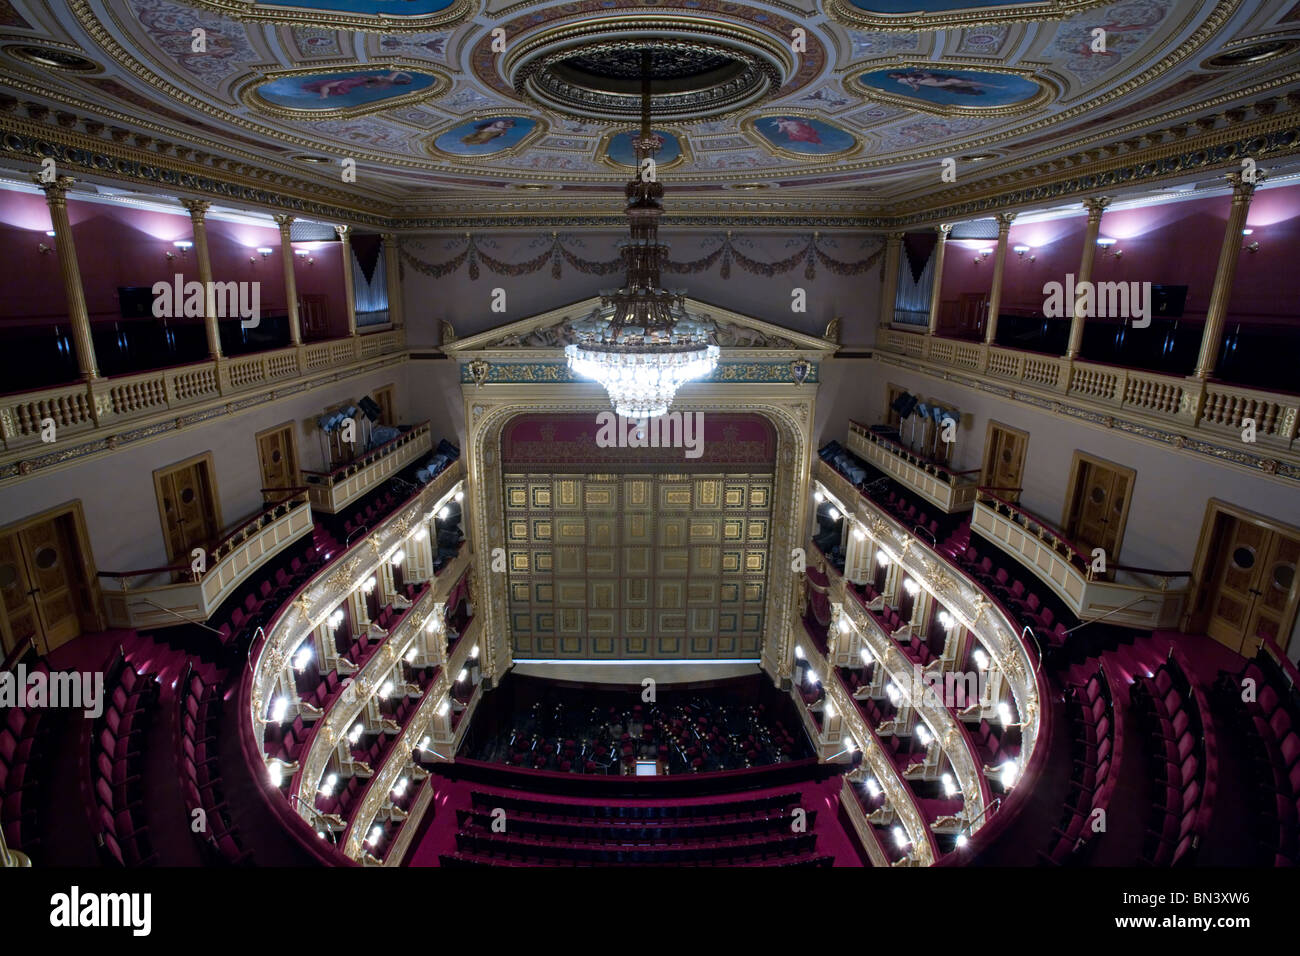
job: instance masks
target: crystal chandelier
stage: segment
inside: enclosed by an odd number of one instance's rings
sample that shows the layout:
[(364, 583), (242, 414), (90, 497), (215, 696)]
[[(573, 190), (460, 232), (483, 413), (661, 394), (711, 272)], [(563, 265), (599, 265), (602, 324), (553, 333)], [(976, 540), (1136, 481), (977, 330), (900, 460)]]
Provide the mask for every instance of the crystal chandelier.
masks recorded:
[(658, 239), (658, 219), (662, 212), (663, 187), (654, 175), (653, 157), (663, 143), (650, 129), (650, 51), (641, 54), (641, 129), (633, 141), (637, 160), (637, 176), (624, 188), (631, 236), (620, 248), (627, 269), (624, 287), (601, 295), (602, 305), (587, 319), (569, 326), (573, 341), (565, 349), (569, 368), (577, 374), (600, 382), (607, 391), (616, 414), (632, 419), (646, 419), (666, 414), (680, 385), (709, 374), (716, 367), (720, 349), (710, 342), (710, 329), (690, 317), (685, 308), (684, 293), (668, 291), (660, 287), (660, 272), (669, 247)]

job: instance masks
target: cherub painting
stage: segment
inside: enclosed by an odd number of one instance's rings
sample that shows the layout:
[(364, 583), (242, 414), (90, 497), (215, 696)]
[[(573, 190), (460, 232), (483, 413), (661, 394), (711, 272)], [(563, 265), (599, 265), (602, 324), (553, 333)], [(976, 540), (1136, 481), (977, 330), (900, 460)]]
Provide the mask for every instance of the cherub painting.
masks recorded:
[(1012, 105), (1032, 98), (1041, 91), (1039, 84), (1030, 79), (1012, 74), (972, 70), (937, 70), (925, 68), (890, 69), (865, 73), (858, 79), (865, 87), (940, 106), (949, 106), (985, 108)]
[(255, 92), (259, 98), (275, 106), (308, 112), (348, 109), (374, 104), (432, 88), (436, 81), (434, 76), (416, 71), (381, 69), (315, 73), (284, 77), (261, 84)]
[(537, 129), (539, 121), (525, 116), (514, 114), (510, 115), (466, 120), (439, 135), (433, 141), (433, 148), (445, 154), (462, 157), (486, 156), (513, 148), (521, 143)]
[(822, 120), (806, 117), (782, 115), (759, 119), (753, 123), (753, 130), (771, 145), (790, 152), (813, 156), (841, 153), (854, 147), (857, 141), (851, 134)]

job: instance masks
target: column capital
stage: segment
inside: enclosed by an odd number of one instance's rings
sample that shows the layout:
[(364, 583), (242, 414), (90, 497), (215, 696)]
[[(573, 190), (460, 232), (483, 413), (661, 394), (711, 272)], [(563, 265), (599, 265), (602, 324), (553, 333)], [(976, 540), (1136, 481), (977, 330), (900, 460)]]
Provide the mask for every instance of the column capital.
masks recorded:
[(179, 201), (189, 212), (193, 222), (198, 223), (204, 221), (206, 213), (211, 206), (211, 202), (206, 200), (183, 199)]
[(1257, 170), (1252, 181), (1245, 180), (1240, 172), (1226, 173), (1225, 178), (1232, 187), (1234, 203), (1245, 201), (1250, 199), (1257, 185), (1265, 179), (1265, 173), (1261, 170)]
[(893, 243), (901, 243), (905, 236), (905, 231), (895, 231), (887, 233), (887, 241)]
[(397, 241), (398, 235), (393, 232), (385, 232), (380, 234), (382, 239), (385, 243), (393, 243)]
[(1014, 212), (1008, 213), (1000, 213), (995, 216), (998, 226), (999, 233), (1004, 234), (1008, 232), (1011, 225), (1018, 214)]
[(353, 227), (347, 224), (341, 224), (333, 226), (336, 233), (343, 242), (347, 242), (350, 241), (350, 237)]
[(51, 205), (61, 205), (66, 203), (66, 196), (68, 189), (76, 182), (71, 176), (59, 175), (52, 180), (44, 180), (41, 173), (33, 173), (31, 177), (34, 183), (45, 192), (47, 202)]
[(1083, 204), (1088, 213), (1089, 220), (1099, 219), (1104, 209), (1110, 204), (1111, 200), (1109, 197), (1090, 197), (1083, 200)]
[(934, 226), (939, 235), (940, 240), (946, 240), (954, 225), (953, 223), (941, 223)]
[(277, 214), (272, 217), (277, 224), (282, 234), (287, 234), (290, 228), (291, 224), (295, 221), (295, 217), (291, 215), (281, 214)]

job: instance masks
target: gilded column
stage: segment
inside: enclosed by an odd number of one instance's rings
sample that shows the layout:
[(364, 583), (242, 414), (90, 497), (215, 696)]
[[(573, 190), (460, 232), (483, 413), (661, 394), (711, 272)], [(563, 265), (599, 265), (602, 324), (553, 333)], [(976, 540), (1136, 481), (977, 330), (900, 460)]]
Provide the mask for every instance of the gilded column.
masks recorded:
[(45, 194), (55, 235), (54, 244), (58, 255), (79, 372), (84, 380), (93, 381), (100, 377), (94, 350), (92, 334), (67, 206), (67, 191), (74, 181), (70, 176), (58, 176), (53, 182), (43, 182), (38, 174), (32, 178)]
[(348, 335), (357, 336), (355, 291), (350, 237), (351, 233), (351, 227), (347, 225), (338, 225), (334, 227), (341, 240), (341, 247)]
[(939, 319), (941, 295), (941, 285), (947, 239), (952, 228), (952, 224), (945, 223), (937, 226), (938, 239), (934, 254), (934, 266), (929, 319), (927, 334), (932, 335), (936, 334)]
[[(193, 228), (193, 240), (199, 281), (205, 290), (209, 290), (213, 279), (206, 230), (205, 216), (211, 202), (200, 200), (181, 200), (181, 204), (189, 211)], [(222, 357), (220, 341), (218, 318), (215, 313), (215, 297), (205, 292), (204, 320), (210, 358), (216, 360)]]
[(889, 233), (886, 241), (879, 323), (880, 327), (889, 328), (894, 319), (899, 267), (904, 232)]
[[(1073, 285), (1076, 290), (1082, 288), (1084, 282), (1090, 282), (1102, 214), (1110, 199), (1106, 197), (1095, 197), (1084, 200), (1084, 205), (1088, 212), (1084, 243), (1080, 265)], [(1072, 315), (1066, 358), (1075, 360), (1080, 352), (1086, 317), (1078, 307), (1078, 299), (1068, 304)]]
[(989, 345), (996, 345), (996, 333), (1001, 301), (1002, 286), (1008, 246), (1009, 231), (1016, 214), (1011, 212), (996, 215), (998, 226), (998, 242), (995, 255), (994, 270), (987, 317), (985, 343)]
[(1242, 242), (1242, 235), (1256, 183), (1244, 182), (1239, 173), (1231, 173), (1226, 176), (1233, 188), (1231, 211), (1227, 222), (1202, 335), (1200, 352), (1194, 376), (1202, 380), (1212, 376), (1215, 370)]
[(275, 215), (274, 219), (280, 229), (281, 252), (286, 299), (286, 306), (289, 322), (290, 344), (295, 347), (302, 344), (295, 275), (294, 252), (291, 243), (291, 227), (294, 217), (286, 215)]
[(389, 320), (393, 329), (404, 326), (404, 312), (402, 307), (401, 286), (399, 275), (400, 267), (399, 240), (396, 234), (386, 232), (383, 236), (385, 258)]

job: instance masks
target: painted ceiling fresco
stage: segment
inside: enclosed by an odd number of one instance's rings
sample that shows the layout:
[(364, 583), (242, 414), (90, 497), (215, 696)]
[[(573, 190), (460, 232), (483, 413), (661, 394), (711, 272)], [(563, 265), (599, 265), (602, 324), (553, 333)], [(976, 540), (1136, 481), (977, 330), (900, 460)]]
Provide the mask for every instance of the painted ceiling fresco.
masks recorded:
[[(51, 5), (32, 0), (0, 0), (0, 90), (29, 99), (85, 104), (88, 116), (153, 120), (152, 132), (228, 150), (230, 161), (339, 188), (346, 159), (356, 164), (352, 195), (393, 203), (491, 187), (610, 194), (630, 169), (640, 53), (653, 54), (655, 129), (665, 144), (659, 157), (679, 197), (735, 188), (855, 190), (904, 201), (937, 186), (943, 158), (958, 158), (958, 175), (988, 173), (1078, 148), (1081, 128), (1092, 144), (1214, 104), (1296, 89), (1295, 53), (1259, 59), (1240, 53), (1256, 42), (1300, 36), (1297, 0), (1053, 0), (1016, 4), (984, 0), (629, 0), (550, 0), (491, 7), (474, 0), (82, 0)], [(84, 59), (53, 67), (15, 52), (21, 43)]]

